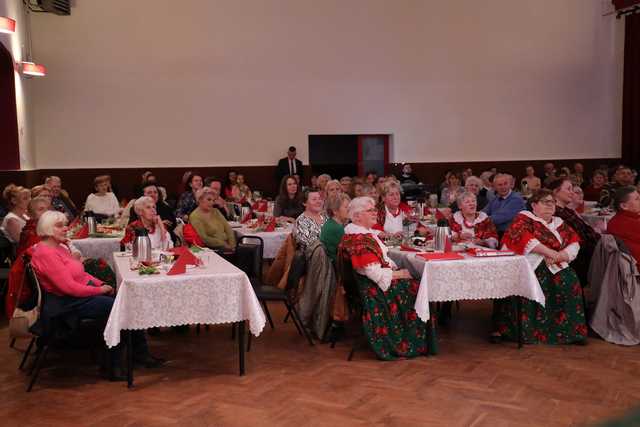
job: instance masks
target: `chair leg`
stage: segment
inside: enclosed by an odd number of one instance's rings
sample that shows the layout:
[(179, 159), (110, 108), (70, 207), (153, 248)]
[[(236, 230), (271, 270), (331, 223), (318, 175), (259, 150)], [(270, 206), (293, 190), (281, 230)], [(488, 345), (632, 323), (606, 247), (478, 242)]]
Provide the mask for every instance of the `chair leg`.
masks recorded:
[(14, 348), (16, 340), (16, 338), (13, 338), (10, 342), (10, 343), (9, 347), (12, 348)]
[(35, 336), (34, 338), (31, 339), (29, 344), (27, 348), (19, 366), (19, 370), (22, 370), (25, 364), (27, 359), (30, 354), (32, 348), (36, 340)]
[(287, 323), (288, 320), (290, 316), (290, 312), (288, 312), (283, 321), (283, 323)]
[(327, 325), (323, 333), (323, 335), (321, 338), (321, 342), (324, 343), (329, 342), (331, 341), (327, 341), (327, 338), (333, 322), (334, 321), (330, 320)]
[(347, 361), (351, 361), (353, 358), (354, 354), (356, 350), (356, 344), (354, 343), (350, 352), (347, 358)]
[[(297, 321), (297, 319), (293, 318), (293, 322), (300, 336), (304, 335), (300, 326)], [(285, 302), (285, 305), (288, 311), (287, 316), (291, 314), (292, 308), (292, 307), (289, 303)]]
[(263, 300), (262, 303), (265, 313), (265, 314), (270, 325), (272, 330), (274, 330), (274, 324), (267, 305), (266, 301)]
[(49, 344), (46, 344), (37, 358), (35, 362), (35, 368), (33, 372), (32, 376), (26, 391), (30, 392), (38, 377), (39, 373), (46, 358), (47, 353), (49, 348)]
[(313, 346), (314, 344), (313, 340), (309, 332), (304, 326), (293, 304), (291, 304), (290, 307), (290, 311), (293, 321), (298, 323), (305, 337), (308, 341), (309, 345)]

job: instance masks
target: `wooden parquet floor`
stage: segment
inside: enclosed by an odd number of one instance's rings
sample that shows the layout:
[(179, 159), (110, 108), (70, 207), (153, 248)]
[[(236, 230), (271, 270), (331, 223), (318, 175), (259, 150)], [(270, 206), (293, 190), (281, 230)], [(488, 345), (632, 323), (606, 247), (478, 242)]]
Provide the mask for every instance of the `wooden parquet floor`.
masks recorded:
[[(166, 366), (157, 370), (137, 369), (136, 388), (130, 392), (123, 383), (111, 383), (100, 380), (86, 350), (53, 354), (32, 394), (25, 393), (26, 375), (16, 369), (26, 343), (18, 341), (17, 350), (1, 345), (0, 386), (0, 424), (7, 426), (267, 426), (498, 426), (553, 426), (588, 425), (622, 414), (640, 403), (640, 349), (615, 346), (592, 337), (588, 346), (528, 346), (519, 351), (513, 343), (491, 345), (486, 341), (491, 307), (487, 302), (465, 302), (449, 327), (440, 331), (440, 354), (434, 357), (388, 362), (378, 362), (368, 350), (359, 351), (352, 362), (345, 361), (349, 348), (345, 342), (332, 349), (327, 345), (309, 346), (295, 331), (291, 323), (282, 324), (283, 311), (273, 306), (276, 330), (265, 329), (247, 356), (247, 375), (239, 378), (235, 343), (230, 340), (230, 326), (217, 326), (197, 336), (193, 328), (187, 336), (168, 331), (150, 339), (153, 353), (170, 360)], [(0, 332), (0, 342), (7, 342), (6, 326)]]

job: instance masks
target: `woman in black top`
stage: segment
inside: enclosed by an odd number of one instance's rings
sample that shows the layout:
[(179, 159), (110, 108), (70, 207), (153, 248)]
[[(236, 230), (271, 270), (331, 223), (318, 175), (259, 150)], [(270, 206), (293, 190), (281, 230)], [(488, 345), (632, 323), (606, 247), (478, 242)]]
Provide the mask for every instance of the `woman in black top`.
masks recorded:
[(289, 222), (293, 222), (304, 210), (302, 199), (302, 195), (296, 179), (292, 176), (286, 176), (281, 180), (279, 193), (276, 199), (273, 216), (278, 217), (282, 217)]

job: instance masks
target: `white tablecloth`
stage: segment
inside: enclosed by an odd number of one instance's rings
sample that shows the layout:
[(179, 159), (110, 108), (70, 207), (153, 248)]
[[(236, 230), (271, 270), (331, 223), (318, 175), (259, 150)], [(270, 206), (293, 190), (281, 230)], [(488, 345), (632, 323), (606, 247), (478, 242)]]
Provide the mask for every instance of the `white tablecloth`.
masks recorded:
[(520, 296), (537, 302), (544, 306), (545, 302), (544, 294), (532, 268), (524, 256), (482, 258), (467, 256), (463, 260), (441, 261), (433, 261), (427, 262), (412, 252), (403, 252), (391, 249), (388, 254), (400, 268), (407, 268), (415, 278), (420, 279), (420, 285), (416, 301), (415, 308), (418, 315), (422, 320), (426, 321), (430, 319), (429, 302), (465, 300), (493, 299), (511, 296)]
[(207, 258), (204, 268), (189, 268), (185, 274), (168, 276), (164, 272), (160, 275), (140, 276), (137, 271), (130, 271), (129, 257), (115, 256), (118, 292), (104, 332), (104, 340), (110, 348), (120, 343), (120, 330), (148, 329), (154, 327), (165, 327), (189, 324), (214, 324), (238, 322), (248, 319), (250, 332), (257, 336), (262, 332), (265, 324), (265, 316), (246, 274), (212, 251), (201, 257)]
[(238, 235), (239, 236), (249, 235), (254, 236), (258, 236), (262, 238), (264, 242), (264, 246), (263, 259), (274, 259), (283, 243), (291, 233), (293, 229), (293, 225), (289, 225), (285, 228), (278, 228), (272, 232), (257, 232), (253, 229), (245, 227), (238, 228), (234, 228)]
[(120, 251), (120, 242), (123, 237), (111, 238), (93, 238), (89, 238), (72, 240), (72, 244), (78, 249), (85, 258), (102, 258), (113, 268), (115, 268), (113, 253)]

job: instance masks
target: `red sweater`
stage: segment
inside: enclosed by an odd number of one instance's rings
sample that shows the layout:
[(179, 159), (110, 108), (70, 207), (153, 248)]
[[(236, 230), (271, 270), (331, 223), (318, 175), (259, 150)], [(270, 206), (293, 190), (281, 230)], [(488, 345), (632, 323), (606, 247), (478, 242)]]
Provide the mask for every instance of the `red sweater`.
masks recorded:
[(50, 293), (61, 296), (87, 297), (101, 294), (100, 286), (104, 283), (85, 272), (83, 264), (72, 256), (68, 248), (64, 245), (60, 245), (54, 248), (40, 242), (33, 249), (32, 264), (38, 276), (39, 282), (43, 289)]
[(640, 215), (632, 213), (627, 211), (621, 210), (608, 222), (607, 231), (614, 236), (621, 239), (626, 245), (628, 247), (640, 268)]

